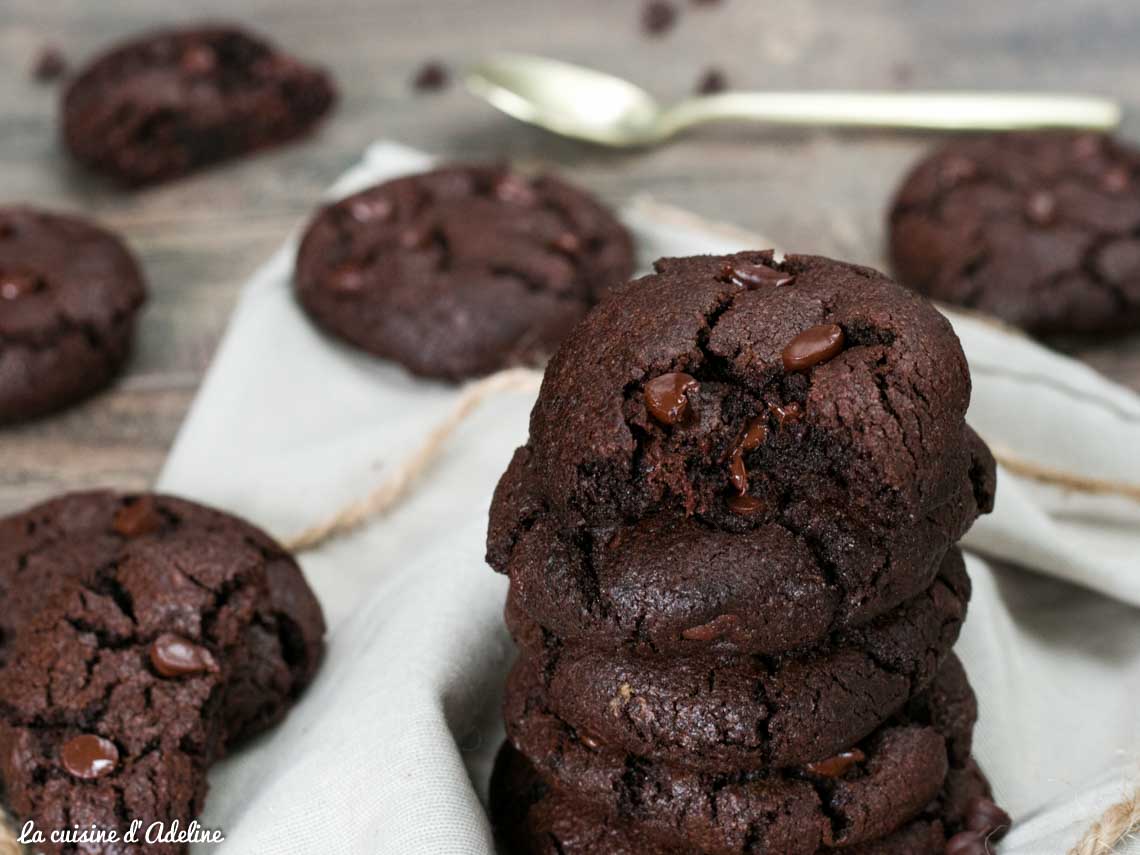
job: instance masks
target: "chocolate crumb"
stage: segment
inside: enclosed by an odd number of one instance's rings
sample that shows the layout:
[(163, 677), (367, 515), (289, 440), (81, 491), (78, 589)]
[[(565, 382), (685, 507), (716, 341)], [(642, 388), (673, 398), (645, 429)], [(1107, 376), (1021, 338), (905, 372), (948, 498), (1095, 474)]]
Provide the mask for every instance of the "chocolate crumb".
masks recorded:
[(450, 75), (446, 67), (438, 61), (429, 61), (419, 69), (413, 79), (413, 88), (420, 92), (438, 92), (444, 90), (450, 84)]
[(53, 45), (45, 45), (40, 51), (33, 66), (32, 71), (34, 79), (40, 82), (51, 82), (63, 76), (67, 69), (67, 62), (66, 58), (60, 49)]
[(699, 79), (696, 89), (697, 94), (706, 95), (719, 93), (727, 90), (728, 86), (727, 78), (723, 71), (718, 68), (709, 67), (702, 75)]
[(678, 14), (676, 8), (670, 3), (663, 0), (652, 0), (644, 6), (642, 16), (642, 25), (645, 32), (650, 35), (656, 36), (664, 34), (675, 26)]

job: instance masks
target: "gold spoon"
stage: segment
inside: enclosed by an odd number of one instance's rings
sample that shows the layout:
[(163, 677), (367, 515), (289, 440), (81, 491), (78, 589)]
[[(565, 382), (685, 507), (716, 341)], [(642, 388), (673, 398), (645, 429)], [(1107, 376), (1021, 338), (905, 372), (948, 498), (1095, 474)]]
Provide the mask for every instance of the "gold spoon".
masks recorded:
[(741, 120), (788, 126), (870, 127), (954, 131), (1012, 130), (1054, 128), (1109, 130), (1120, 124), (1120, 106), (1105, 98), (1055, 94), (925, 92), (733, 92), (689, 98), (663, 107), (648, 93), (627, 80), (593, 70), (541, 57), (507, 53), (494, 55), (473, 68), (465, 79), (470, 90), (513, 117), (568, 137), (616, 147), (643, 146), (662, 142), (681, 131), (702, 123)]

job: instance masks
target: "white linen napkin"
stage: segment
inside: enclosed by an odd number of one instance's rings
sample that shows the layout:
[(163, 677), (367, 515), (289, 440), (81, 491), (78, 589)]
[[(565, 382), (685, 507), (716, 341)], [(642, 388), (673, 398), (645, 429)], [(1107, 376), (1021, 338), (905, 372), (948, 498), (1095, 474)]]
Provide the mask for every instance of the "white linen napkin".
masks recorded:
[[(507, 583), (483, 563), (486, 516), (492, 491), (515, 446), (525, 441), (533, 395), (504, 393), (485, 403), (460, 429), (437, 466), (392, 514), (349, 536), (302, 555), (301, 562), (326, 611), (330, 627), (327, 661), (313, 686), (282, 726), (213, 770), (204, 826), (221, 828), (227, 842), (197, 850), (218, 855), (272, 853), (488, 854), (494, 850), (481, 799), (502, 732), (498, 711), (503, 677), (514, 653), (500, 616)], [(998, 851), (1012, 855), (1063, 853), (1104, 809), (1140, 783), (1140, 536), (1140, 509), (1134, 504), (1043, 487), (1002, 470), (995, 514), (978, 522), (964, 544), (992, 559), (968, 558), (975, 593), (958, 651), (981, 700), (975, 753), (1016, 824)], [(290, 241), (250, 280), (157, 487), (228, 509), (286, 539), (367, 492), (444, 417), (458, 394), (454, 387), (412, 378), (400, 369), (341, 346), (318, 333), (293, 303), (290, 281), (295, 242)], [(991, 443), (1032, 461), (1079, 474), (1140, 483), (1140, 399), (1081, 365), (989, 323), (950, 312), (975, 376), (970, 421)], [(642, 266), (659, 256), (758, 248), (757, 240), (636, 199), (622, 214), (637, 236)], [(431, 164), (428, 156), (391, 143), (379, 143), (331, 190), (334, 197)], [(1132, 842), (1118, 852), (1140, 853)]]

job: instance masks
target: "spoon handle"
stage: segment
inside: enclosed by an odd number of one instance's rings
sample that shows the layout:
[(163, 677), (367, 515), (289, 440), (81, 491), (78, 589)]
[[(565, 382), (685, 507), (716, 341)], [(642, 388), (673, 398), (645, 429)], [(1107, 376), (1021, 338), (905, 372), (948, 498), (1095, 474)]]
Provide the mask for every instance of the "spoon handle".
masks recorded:
[(667, 108), (659, 117), (658, 132), (665, 137), (694, 125), (718, 121), (747, 120), (794, 126), (879, 127), (956, 131), (1011, 130), (1054, 128), (1109, 130), (1120, 124), (1120, 107), (1116, 102), (1102, 98), (1055, 94), (915, 92), (899, 93), (885, 92), (730, 93), (690, 98)]

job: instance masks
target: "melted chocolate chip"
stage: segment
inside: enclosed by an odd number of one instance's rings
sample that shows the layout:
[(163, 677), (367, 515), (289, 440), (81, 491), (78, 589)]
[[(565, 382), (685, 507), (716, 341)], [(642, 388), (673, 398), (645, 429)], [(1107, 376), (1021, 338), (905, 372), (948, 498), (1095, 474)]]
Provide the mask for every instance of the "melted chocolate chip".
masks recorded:
[(582, 246), (580, 238), (572, 232), (563, 232), (553, 243), (554, 249), (571, 256), (577, 255), (581, 252)]
[(594, 736), (583, 730), (579, 729), (577, 732), (578, 739), (583, 745), (592, 750), (596, 750), (601, 746), (601, 742), (596, 738)]
[(677, 11), (672, 4), (663, 0), (652, 0), (644, 6), (642, 17), (642, 25), (645, 32), (651, 35), (660, 35), (668, 31), (675, 25), (677, 17)]
[(27, 274), (14, 272), (0, 273), (0, 299), (7, 301), (13, 301), (33, 293), (38, 290), (40, 283), (38, 277)]
[(796, 280), (796, 276), (762, 264), (750, 264), (742, 262), (731, 265), (726, 265), (722, 271), (722, 276), (729, 281), (741, 287), (751, 290), (761, 287), (778, 287), (792, 285)]
[(775, 417), (778, 423), (781, 428), (789, 424), (797, 422), (803, 417), (803, 409), (798, 402), (793, 401), (780, 405), (774, 404), (769, 406), (769, 410)]
[(413, 78), (412, 83), (414, 90), (422, 92), (438, 92), (444, 90), (450, 82), (450, 75), (447, 69), (440, 61), (430, 61), (421, 66)]
[(1025, 216), (1031, 222), (1039, 226), (1050, 226), (1056, 221), (1057, 205), (1056, 197), (1048, 191), (1040, 190), (1033, 193), (1028, 197), (1025, 207)]
[(952, 837), (946, 844), (945, 855), (988, 855), (988, 851), (983, 837), (975, 832), (969, 831), (962, 831)]
[(740, 622), (738, 616), (730, 614), (722, 614), (707, 623), (697, 626), (688, 628), (682, 631), (682, 637), (687, 640), (702, 642), (711, 642), (723, 637), (735, 631)]
[(965, 826), (968, 830), (987, 837), (999, 838), (1009, 829), (1011, 822), (1010, 815), (990, 799), (983, 797), (976, 797), (967, 804)]
[(68, 741), (60, 748), (59, 757), (62, 766), (71, 776), (84, 780), (93, 780), (104, 776), (114, 771), (119, 761), (119, 753), (115, 744), (104, 738), (91, 734), (84, 734)]
[(646, 383), (644, 391), (644, 399), (649, 412), (654, 419), (666, 425), (674, 425), (681, 421), (690, 410), (689, 395), (699, 389), (699, 382), (689, 374), (679, 372), (661, 375)]
[(164, 677), (173, 678), (206, 672), (217, 673), (218, 667), (211, 653), (206, 649), (174, 634), (161, 634), (150, 646), (149, 657), (152, 665), (157, 673)]
[(723, 71), (717, 68), (708, 68), (699, 79), (695, 89), (696, 93), (702, 95), (706, 95), (717, 94), (725, 91), (728, 87), (727, 77)]
[(494, 187), (494, 192), (497, 198), (504, 202), (525, 205), (533, 204), (536, 200), (536, 194), (528, 181), (520, 176), (510, 173), (502, 176), (496, 183)]
[(739, 441), (739, 448), (745, 451), (751, 451), (761, 446), (767, 437), (767, 431), (766, 420), (760, 415), (749, 420)]
[(801, 371), (831, 359), (843, 349), (844, 335), (842, 328), (834, 324), (824, 324), (812, 327), (796, 336), (783, 350), (782, 359), (785, 370), (790, 372)]
[(212, 48), (204, 44), (196, 44), (190, 46), (182, 55), (180, 62), (180, 68), (186, 73), (192, 76), (205, 76), (214, 71), (217, 66), (217, 55)]
[(812, 775), (829, 778), (840, 778), (853, 768), (866, 760), (866, 756), (863, 751), (856, 747), (820, 761), (807, 764), (804, 769)]
[(365, 283), (364, 271), (354, 262), (345, 262), (331, 271), (324, 283), (329, 290), (341, 294), (356, 294), (363, 290)]
[(753, 516), (762, 513), (766, 508), (766, 504), (762, 499), (747, 495), (734, 495), (728, 498), (727, 503), (729, 510), (737, 515), (746, 516)]
[(746, 493), (748, 489), (748, 477), (746, 467), (743, 460), (743, 453), (741, 448), (737, 447), (731, 454), (729, 464), (729, 479), (733, 487), (740, 495)]
[(115, 532), (127, 538), (132, 538), (152, 533), (160, 529), (163, 523), (163, 518), (156, 508), (153, 498), (149, 496), (142, 496), (118, 509), (113, 517), (112, 526)]

